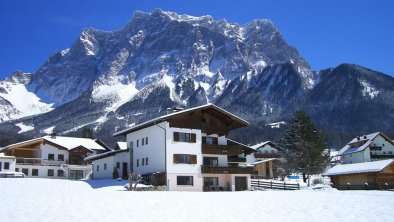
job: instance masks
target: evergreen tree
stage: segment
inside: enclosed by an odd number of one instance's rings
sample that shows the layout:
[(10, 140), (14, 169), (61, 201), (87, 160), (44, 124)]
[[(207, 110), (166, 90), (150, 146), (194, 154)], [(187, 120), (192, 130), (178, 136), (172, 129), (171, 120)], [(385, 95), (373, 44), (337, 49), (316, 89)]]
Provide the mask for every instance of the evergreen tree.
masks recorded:
[(288, 173), (301, 172), (305, 183), (308, 180), (308, 187), (309, 183), (310, 175), (322, 172), (329, 162), (329, 152), (326, 152), (326, 147), (323, 135), (317, 131), (311, 119), (302, 111), (298, 111), (293, 114), (292, 120), (287, 131), (285, 131), (281, 139), (279, 148), (285, 159), (284, 169), (290, 169)]
[(82, 138), (88, 138), (93, 139), (93, 132), (90, 128), (84, 127), (82, 130)]

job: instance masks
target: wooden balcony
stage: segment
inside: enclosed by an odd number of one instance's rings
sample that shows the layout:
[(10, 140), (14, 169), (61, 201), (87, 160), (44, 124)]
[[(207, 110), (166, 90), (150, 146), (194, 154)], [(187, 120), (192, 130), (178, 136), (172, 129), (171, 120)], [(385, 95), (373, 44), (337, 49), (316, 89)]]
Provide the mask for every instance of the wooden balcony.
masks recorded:
[(244, 163), (246, 162), (246, 158), (236, 157), (228, 157), (228, 162), (237, 163)]
[(38, 158), (16, 158), (16, 164), (19, 165), (37, 165), (54, 166), (59, 166), (62, 164), (66, 164), (66, 161), (50, 160)]
[(252, 174), (253, 172), (253, 167), (240, 167), (230, 166), (226, 167), (218, 166), (214, 166), (202, 165), (201, 168), (201, 173), (223, 174)]
[(234, 145), (214, 145), (202, 144), (202, 154), (207, 154), (226, 155), (238, 155), (243, 153), (244, 152), (244, 148), (242, 146)]

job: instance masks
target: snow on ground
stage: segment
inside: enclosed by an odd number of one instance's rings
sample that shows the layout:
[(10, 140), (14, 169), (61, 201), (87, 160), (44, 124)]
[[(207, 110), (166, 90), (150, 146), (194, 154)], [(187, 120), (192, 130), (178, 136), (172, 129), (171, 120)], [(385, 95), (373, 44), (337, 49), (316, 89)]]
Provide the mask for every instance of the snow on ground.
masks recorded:
[(21, 129), (20, 130), (18, 133), (18, 134), (29, 131), (34, 129), (34, 126), (25, 125), (22, 121), (21, 123), (14, 124)]
[(136, 192), (124, 191), (123, 186), (127, 181), (104, 180), (88, 181), (75, 181), (52, 179), (22, 178), (0, 179), (0, 215), (1, 221), (96, 221), (234, 221), (331, 221), (391, 221), (394, 216), (394, 192), (386, 191), (341, 191), (333, 190), (267, 191), (221, 192), (204, 193), (198, 192)]

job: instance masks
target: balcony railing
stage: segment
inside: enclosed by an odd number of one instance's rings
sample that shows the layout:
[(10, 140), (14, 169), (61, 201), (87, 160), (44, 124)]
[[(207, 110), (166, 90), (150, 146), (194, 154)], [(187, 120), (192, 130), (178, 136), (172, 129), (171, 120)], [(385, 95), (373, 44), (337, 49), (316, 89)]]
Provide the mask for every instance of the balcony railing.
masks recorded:
[(244, 163), (246, 162), (246, 158), (236, 157), (229, 157), (228, 160), (228, 162), (231, 162), (238, 163), (236, 162), (241, 163), (239, 162)]
[(38, 165), (55, 166), (59, 166), (66, 163), (66, 161), (52, 160), (43, 159), (39, 158), (16, 158), (16, 164), (21, 165)]
[(202, 144), (202, 154), (207, 154), (226, 155), (238, 155), (244, 153), (243, 148), (242, 146), (232, 145), (214, 145)]
[(202, 165), (201, 168), (201, 173), (205, 173), (222, 174), (252, 174), (253, 172), (253, 167), (240, 167), (230, 166), (226, 167), (218, 166), (214, 166)]

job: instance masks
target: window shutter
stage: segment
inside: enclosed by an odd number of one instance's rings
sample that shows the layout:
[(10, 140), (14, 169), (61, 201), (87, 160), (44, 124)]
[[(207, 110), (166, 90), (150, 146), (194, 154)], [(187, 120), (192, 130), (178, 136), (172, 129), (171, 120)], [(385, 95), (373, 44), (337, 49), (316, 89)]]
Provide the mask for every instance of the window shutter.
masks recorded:
[(191, 141), (192, 143), (196, 143), (196, 134), (192, 133), (191, 134)]
[(177, 154), (173, 154), (173, 162), (176, 163), (180, 163), (180, 159), (181, 159), (179, 155)]
[(180, 141), (179, 138), (180, 138), (179, 133), (180, 132), (174, 132), (173, 135), (174, 138), (172, 139), (175, 141)]
[(191, 164), (197, 164), (197, 156), (195, 155), (191, 155), (190, 160), (191, 158)]

